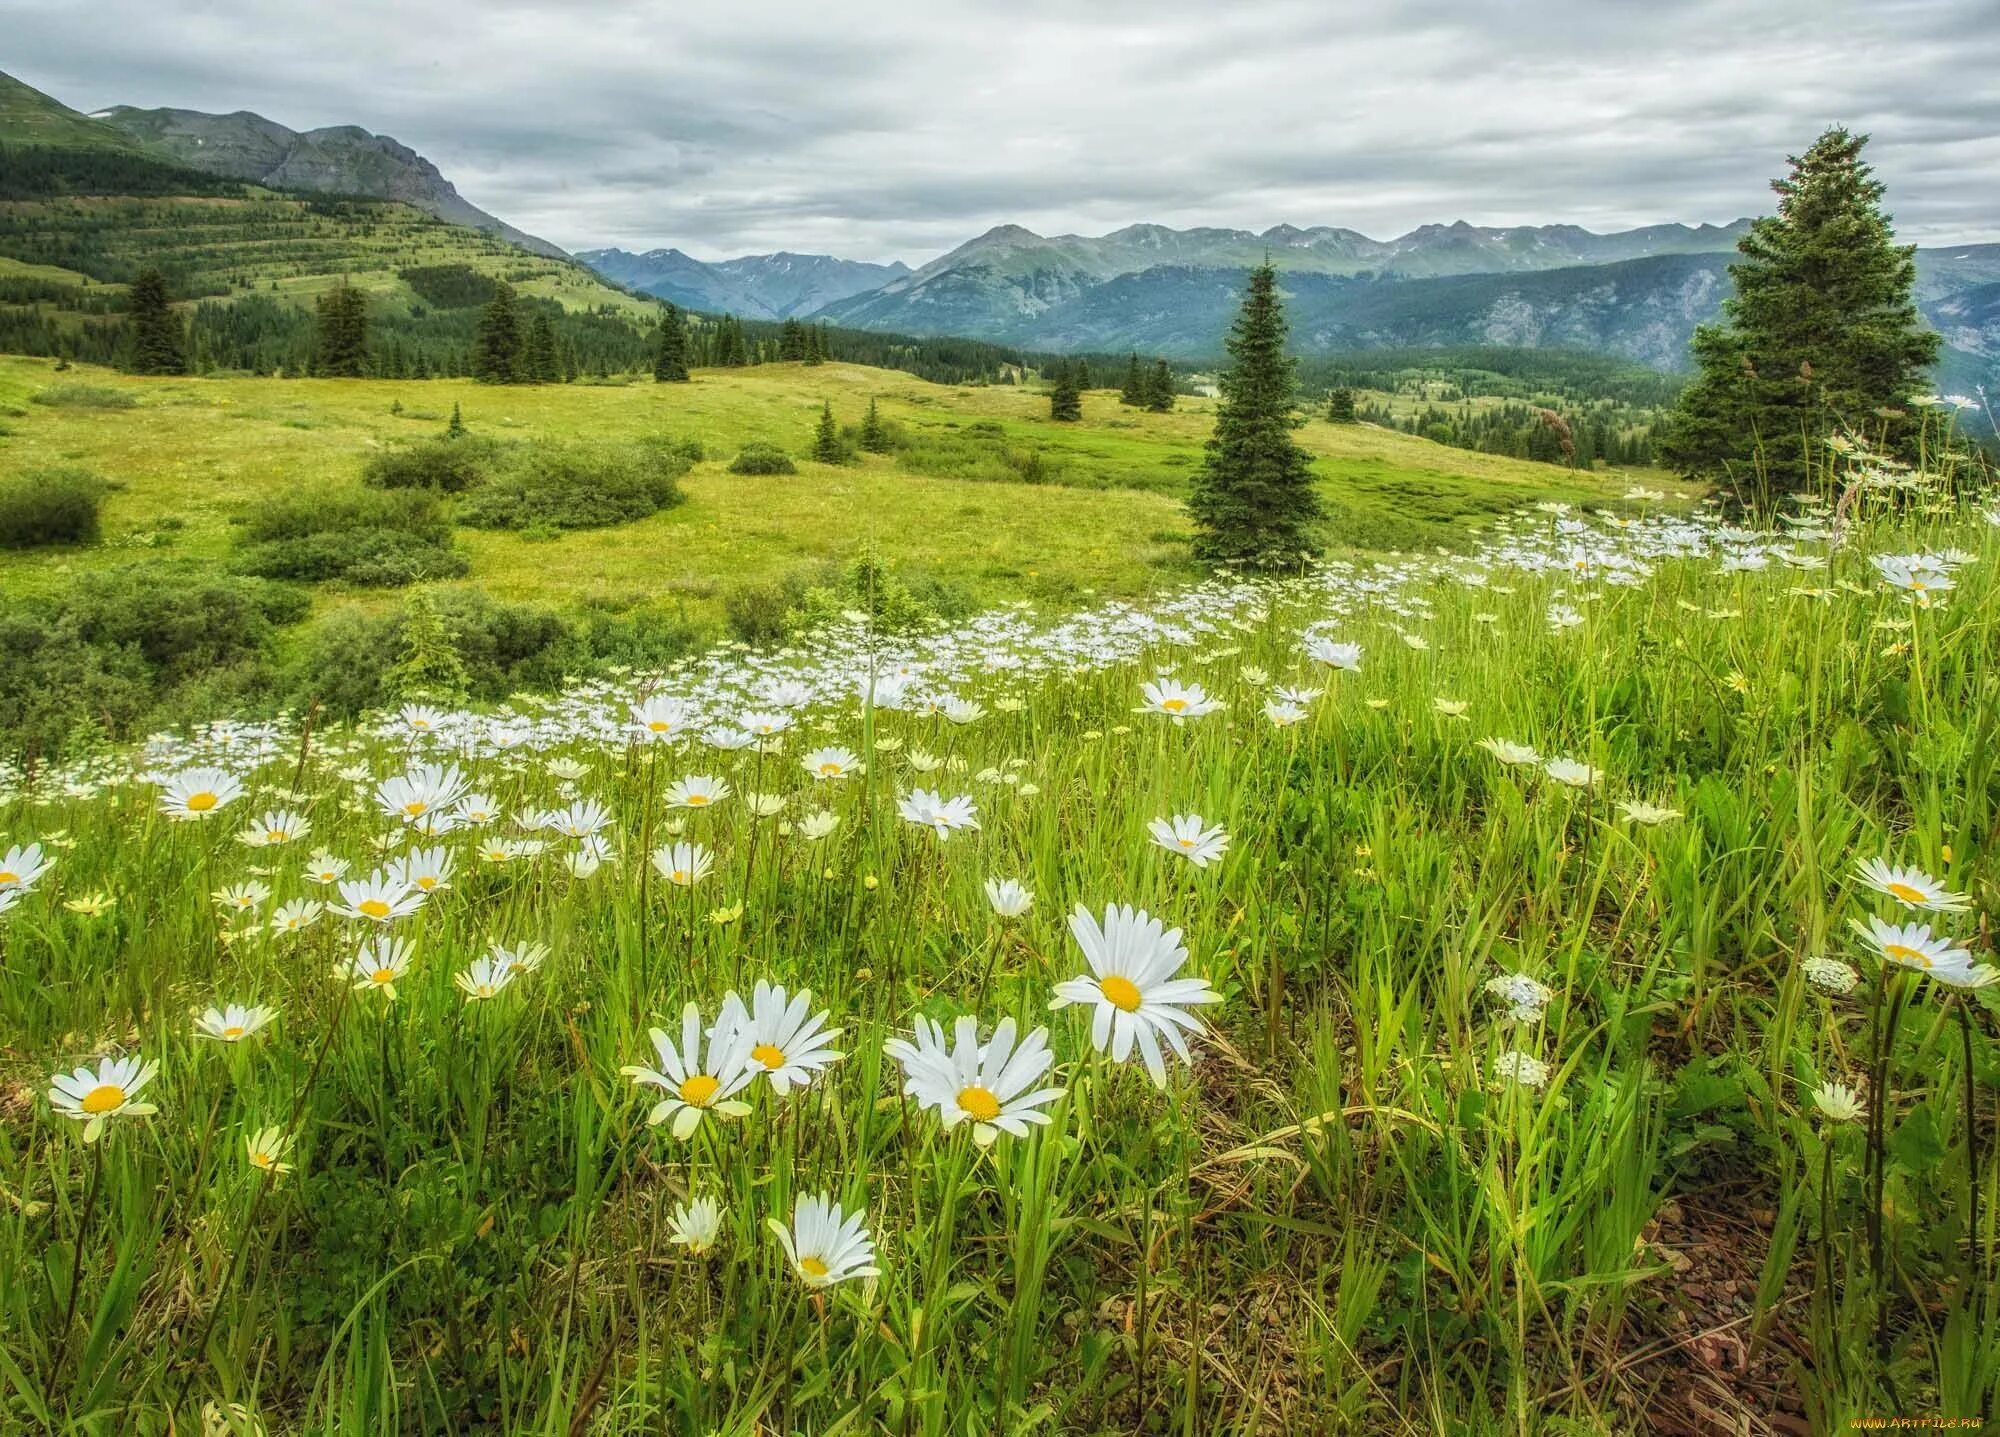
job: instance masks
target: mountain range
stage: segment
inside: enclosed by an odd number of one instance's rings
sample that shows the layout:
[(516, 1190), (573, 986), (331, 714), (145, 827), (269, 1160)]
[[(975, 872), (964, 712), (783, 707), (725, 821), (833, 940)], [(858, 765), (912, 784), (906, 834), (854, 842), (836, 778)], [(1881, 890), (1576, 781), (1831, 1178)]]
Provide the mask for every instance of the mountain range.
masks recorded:
[(576, 258), (614, 282), (694, 311), (731, 313), (757, 319), (781, 319), (811, 314), (853, 295), (873, 291), (910, 273), (903, 263), (882, 264), (784, 252), (713, 262), (699, 261), (672, 247), (637, 254), (611, 248), (577, 252)]

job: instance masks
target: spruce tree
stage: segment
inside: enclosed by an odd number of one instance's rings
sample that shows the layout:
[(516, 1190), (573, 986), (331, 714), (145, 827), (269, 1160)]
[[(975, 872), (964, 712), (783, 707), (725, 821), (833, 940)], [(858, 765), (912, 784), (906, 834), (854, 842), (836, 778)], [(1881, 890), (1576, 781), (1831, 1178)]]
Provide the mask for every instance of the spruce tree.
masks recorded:
[(688, 337), (685, 317), (676, 305), (669, 304), (658, 328), (654, 362), (654, 377), (657, 382), (687, 382), (690, 378), (688, 363)]
[(1357, 417), (1354, 390), (1343, 385), (1329, 391), (1326, 404), (1325, 417), (1330, 423), (1351, 424), (1357, 422)]
[(386, 686), (393, 697), (448, 703), (462, 701), (469, 691), (469, 676), (457, 646), (457, 636), (438, 609), (428, 590), (418, 590), (406, 601), (402, 617), (400, 657), (384, 676)]
[(523, 344), (513, 289), (503, 282), (496, 285), (495, 293), (482, 312), (476, 335), (472, 359), (472, 374), (475, 379), (488, 383), (517, 383), (523, 379)]
[(1175, 392), (1171, 369), (1164, 359), (1157, 361), (1147, 380), (1145, 390), (1145, 408), (1151, 412), (1162, 413), (1169, 412), (1174, 408)]
[(807, 359), (807, 339), (804, 329), (796, 318), (787, 317), (783, 322), (780, 332), (778, 358), (786, 362), (797, 362)]
[(315, 334), (311, 368), (313, 373), (322, 377), (359, 377), (367, 373), (367, 318), (365, 296), (344, 279), (335, 289), (319, 297), (315, 306)]
[(468, 431), (463, 422), (459, 403), (455, 401), (445, 434), (445, 438), (452, 439), (464, 437)]
[(806, 328), (804, 363), (815, 366), (824, 364), (827, 358), (827, 352), (824, 331), (817, 325)]
[(1775, 500), (1808, 483), (1821, 444), (1843, 426), (1899, 450), (1915, 432), (1909, 410), (1939, 352), (1940, 338), (1923, 327), (1912, 298), (1915, 246), (1898, 246), (1879, 202), (1885, 189), (1859, 157), (1868, 138), (1835, 126), (1825, 131), (1772, 187), (1779, 197), (1776, 215), (1758, 218), (1738, 244), (1741, 259), (1729, 268), (1736, 292), (1724, 305), (1723, 322), (1698, 328), (1692, 346), (1699, 373), (1683, 394), (1662, 448), (1662, 461), (1685, 475), (1724, 479), (1740, 507), (1767, 511)]
[(157, 268), (149, 268), (137, 274), (130, 287), (128, 299), (129, 372), (137, 374), (180, 374), (186, 372), (185, 331), (181, 318), (172, 308), (164, 276)]
[(864, 451), (872, 453), (886, 453), (892, 448), (888, 428), (880, 418), (877, 401), (871, 398), (868, 410), (859, 432), (859, 444)]
[(1120, 399), (1121, 403), (1128, 406), (1141, 407), (1145, 405), (1147, 392), (1145, 378), (1135, 351), (1128, 356), (1128, 368)]
[(537, 383), (556, 383), (561, 378), (555, 338), (551, 321), (547, 313), (536, 314), (524, 345), (523, 356), (524, 381)]
[(835, 464), (843, 462), (845, 456), (830, 405), (829, 401), (824, 405), (818, 422), (813, 449), (813, 458), (820, 463)]
[(1062, 422), (1075, 422), (1082, 418), (1081, 391), (1075, 367), (1068, 361), (1059, 361), (1053, 375), (1054, 382), (1050, 394), (1050, 418)]
[(1249, 568), (1289, 568), (1312, 553), (1311, 528), (1322, 515), (1309, 457), (1293, 440), (1294, 363), (1285, 352), (1287, 329), (1273, 267), (1267, 261), (1251, 272), (1247, 294), (1226, 344), (1232, 363), (1219, 380), (1221, 398), (1202, 467), (1196, 474), (1188, 506), (1199, 530), (1194, 547), (1197, 558)]

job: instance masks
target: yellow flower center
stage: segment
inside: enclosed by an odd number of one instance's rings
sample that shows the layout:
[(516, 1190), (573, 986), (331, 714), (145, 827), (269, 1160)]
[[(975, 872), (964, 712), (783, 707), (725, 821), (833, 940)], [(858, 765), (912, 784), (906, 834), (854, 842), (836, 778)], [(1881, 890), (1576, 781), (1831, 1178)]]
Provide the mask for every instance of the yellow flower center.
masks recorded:
[(95, 1088), (83, 1098), (80, 1105), (83, 1112), (94, 1115), (109, 1113), (123, 1106), (126, 1100), (125, 1089), (115, 1084), (106, 1083)]
[(388, 917), (391, 911), (391, 905), (383, 900), (371, 898), (364, 900), (357, 905), (358, 911), (364, 916), (378, 920)]
[(370, 976), (370, 981), (378, 985), (387, 986), (393, 982), (397, 976), (394, 969), (385, 967), (375, 970)]
[(432, 891), (438, 884), (439, 880), (434, 876), (425, 876), (417, 879), (415, 885), (419, 890), (427, 892)]
[(20, 874), (10, 870), (0, 870), (0, 885), (15, 884), (20, 882)]
[(1928, 895), (1922, 890), (1911, 885), (1899, 882), (1891, 882), (1886, 885), (1886, 890), (1890, 895), (1907, 903), (1918, 904), (1928, 901)]
[(990, 1090), (979, 1086), (969, 1086), (959, 1091), (956, 1097), (957, 1105), (972, 1118), (981, 1122), (990, 1122), (1000, 1114), (1000, 1102)]
[(680, 1086), (679, 1094), (683, 1101), (692, 1106), (705, 1107), (714, 1097), (720, 1087), (719, 1079), (707, 1074), (696, 1074), (683, 1081)]
[(1195, 839), (1187, 837), (1183, 837), (1178, 840), (1179, 846), (1184, 849), (1191, 849), (1195, 847)]
[(403, 805), (403, 810), (407, 815), (412, 817), (419, 816), (426, 812), (428, 807), (427, 803), (421, 800), (414, 800)]
[(672, 725), (665, 721), (657, 720), (649, 722), (648, 727), (651, 732), (658, 733), (664, 733), (670, 731)]
[(842, 766), (836, 762), (827, 762), (820, 765), (819, 772), (824, 776), (834, 776), (841, 772)]
[(476, 995), (482, 999), (492, 997), (496, 990), (492, 983), (481, 983), (476, 986)]
[(1101, 979), (1099, 986), (1104, 998), (1117, 1008), (1128, 1013), (1138, 1010), (1142, 1002), (1142, 996), (1137, 986), (1129, 979), (1119, 975), (1110, 975)]
[(1932, 966), (1932, 961), (1928, 954), (1919, 949), (1903, 944), (1892, 943), (1884, 945), (1883, 950), (1886, 956), (1901, 963), (1928, 969)]
[(224, 1027), (219, 1035), (225, 1040), (236, 1040), (244, 1036), (246, 1030), (244, 1026), (232, 1024)]
[(774, 1070), (783, 1066), (785, 1061), (783, 1050), (775, 1045), (767, 1043), (761, 1043), (752, 1048), (751, 1056), (767, 1069)]
[(799, 1259), (799, 1265), (801, 1272), (808, 1276), (816, 1279), (826, 1277), (829, 1270), (826, 1263), (817, 1256), (806, 1256)]
[(675, 884), (685, 884), (689, 882), (689, 870), (682, 868), (676, 868), (669, 877)]
[(1187, 706), (1187, 700), (1179, 698), (1170, 698), (1162, 701), (1160, 707), (1164, 710), (1171, 713), (1181, 713)]
[(706, 805), (710, 800), (708, 795), (701, 793), (692, 793), (687, 796), (686, 801), (687, 805), (691, 807)]
[(251, 1153), (250, 1158), (252, 1165), (260, 1169), (268, 1169), (274, 1167), (276, 1163), (276, 1157), (273, 1153), (259, 1150)]
[(217, 796), (211, 791), (202, 791), (189, 796), (185, 801), (185, 808), (192, 812), (206, 812), (215, 808), (218, 801)]
[(265, 834), (266, 842), (273, 844), (279, 844), (285, 842), (289, 836), (287, 832), (281, 829), (267, 829)]

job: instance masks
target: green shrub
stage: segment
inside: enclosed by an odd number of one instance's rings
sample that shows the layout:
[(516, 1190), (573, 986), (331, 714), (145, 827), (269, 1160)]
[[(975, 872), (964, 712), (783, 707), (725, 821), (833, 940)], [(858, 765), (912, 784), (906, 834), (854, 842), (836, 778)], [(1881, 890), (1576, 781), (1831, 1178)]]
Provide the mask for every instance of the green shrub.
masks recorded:
[(377, 489), (425, 489), (441, 493), (461, 493), (486, 482), (499, 458), (500, 448), (495, 441), (467, 437), (429, 439), (371, 456), (363, 470), (362, 483)]
[(742, 475), (781, 475), (794, 474), (798, 471), (791, 457), (775, 445), (759, 442), (755, 442), (744, 446), (729, 466), (729, 472)]
[(0, 548), (21, 549), (60, 544), (89, 544), (99, 540), (99, 506), (106, 487), (95, 475), (72, 467), (32, 471), (11, 479), (0, 479)]
[(637, 520), (682, 502), (678, 480), (689, 462), (663, 442), (644, 442), (619, 446), (542, 444), (524, 448), (515, 455), (509, 470), (467, 501), (459, 516), (463, 523), (480, 528), (522, 530), (596, 528)]
[(466, 555), (452, 546), (451, 527), (435, 497), (425, 491), (322, 488), (269, 498), (246, 515), (236, 565), (239, 572), (260, 577), (314, 582), (338, 579), (360, 585), (388, 587), (463, 575), (470, 568)]
[(810, 577), (796, 572), (775, 581), (742, 584), (728, 589), (723, 598), (726, 621), (732, 635), (741, 642), (763, 645), (780, 643), (791, 631), (793, 614), (804, 605), (808, 592), (816, 586), (836, 582), (838, 576), (815, 574)]
[(127, 391), (109, 386), (81, 383), (65, 383), (36, 391), (31, 397), (32, 403), (55, 408), (83, 408), (103, 410), (130, 409), (137, 406), (137, 396)]

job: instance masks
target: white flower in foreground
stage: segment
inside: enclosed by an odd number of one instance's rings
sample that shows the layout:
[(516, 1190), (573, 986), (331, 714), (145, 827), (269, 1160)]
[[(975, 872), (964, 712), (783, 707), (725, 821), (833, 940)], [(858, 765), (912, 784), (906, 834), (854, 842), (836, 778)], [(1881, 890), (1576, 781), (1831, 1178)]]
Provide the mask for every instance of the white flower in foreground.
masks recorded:
[(386, 999), (393, 1002), (397, 996), (395, 985), (408, 970), (411, 956), (408, 944), (383, 934), (369, 940), (351, 960), (346, 971), (355, 989), (373, 988), (383, 993)]
[(1552, 991), (1539, 981), (1524, 974), (1514, 973), (1489, 978), (1483, 986), (1484, 991), (1507, 1005), (1509, 1018), (1515, 1021), (1528, 1022), (1539, 1020), (1553, 996)]
[(1832, 1122), (1845, 1123), (1858, 1121), (1865, 1116), (1866, 1109), (1857, 1091), (1851, 1086), (1837, 1082), (1828, 1082), (1813, 1090), (1812, 1098), (1819, 1111)]
[(282, 935), (300, 932), (316, 923), (323, 914), (325, 905), (317, 901), (305, 899), (293, 899), (280, 906), (273, 914), (269, 922), (269, 928), (272, 933)]
[(653, 853), (651, 860), (655, 869), (670, 882), (678, 886), (691, 887), (712, 872), (714, 864), (711, 853), (704, 845), (684, 842), (661, 847)]
[(454, 983), (464, 994), (468, 1003), (493, 999), (512, 982), (519, 972), (510, 959), (487, 955), (476, 960), (464, 970), (454, 974)]
[(872, 1241), (865, 1226), (865, 1212), (859, 1208), (850, 1216), (826, 1194), (815, 1196), (800, 1195), (796, 1201), (791, 1226), (769, 1217), (766, 1223), (780, 1243), (795, 1273), (808, 1287), (820, 1289), (854, 1278), (879, 1276)]
[(1551, 1071), (1548, 1063), (1515, 1049), (1499, 1054), (1494, 1063), (1495, 1079), (1534, 1089), (1546, 1087)]
[(1940, 912), (1964, 912), (1970, 905), (1969, 895), (1949, 891), (1942, 882), (1914, 867), (1894, 866), (1881, 859), (1866, 859), (1859, 864), (1857, 876), (1867, 888), (1893, 898), (1912, 908)]
[(413, 848), (394, 865), (392, 872), (410, 891), (426, 896), (449, 888), (456, 861), (451, 851), (441, 846), (427, 848)]
[(1183, 1033), (1202, 1034), (1205, 1026), (1186, 1007), (1222, 1001), (1221, 996), (1202, 978), (1175, 978), (1188, 957), (1179, 929), (1164, 931), (1162, 922), (1131, 906), (1107, 905), (1102, 925), (1080, 903), (1071, 916), (1070, 928), (1091, 969), (1091, 974), (1058, 983), (1052, 1009), (1079, 1002), (1093, 1006), (1091, 1044), (1121, 1062), (1128, 1060), (1135, 1043), (1155, 1084), (1165, 1087), (1166, 1071), (1160, 1045), (1162, 1038), (1183, 1061), (1193, 1061)]
[(268, 811), (237, 835), (237, 841), (249, 847), (258, 848), (281, 846), (303, 838), (310, 833), (311, 825), (305, 818), (285, 810)]
[(1161, 677), (1141, 685), (1145, 702), (1134, 711), (1142, 713), (1159, 713), (1180, 722), (1212, 713), (1224, 707), (1221, 701), (1210, 699), (1200, 683), (1184, 684), (1170, 677)]
[(550, 956), (548, 946), (537, 941), (511, 946), (495, 943), (491, 944), (487, 957), (497, 967), (505, 968), (516, 975), (534, 972)]
[(1229, 835), (1219, 826), (1204, 827), (1204, 819), (1198, 814), (1176, 814), (1171, 819), (1157, 818), (1151, 821), (1149, 829), (1155, 843), (1166, 851), (1185, 857), (1196, 869), (1206, 868), (1209, 863), (1220, 859), (1230, 845)]
[(685, 1247), (692, 1256), (703, 1256), (713, 1249), (720, 1235), (722, 1215), (720, 1205), (715, 1199), (706, 1196), (693, 1198), (678, 1205), (669, 1216), (669, 1242)]
[(1490, 753), (1501, 763), (1510, 766), (1531, 766), (1540, 764), (1543, 758), (1533, 747), (1494, 737), (1478, 740), (1478, 746)]
[(984, 887), (989, 904), (996, 915), (1004, 919), (1018, 918), (1026, 914), (1033, 905), (1034, 894), (1017, 879), (987, 878)]
[(668, 807), (695, 809), (710, 807), (726, 799), (732, 791), (726, 780), (712, 776), (696, 775), (679, 780), (668, 788), (663, 798)]
[(31, 890), (51, 865), (39, 843), (31, 843), (24, 846), (15, 846), (0, 854), (0, 891), (17, 890), (24, 892)]
[(1628, 820), (1643, 826), (1656, 826), (1675, 821), (1684, 816), (1681, 811), (1670, 807), (1658, 806), (1641, 801), (1621, 801), (1617, 808)]
[(1331, 668), (1349, 672), (1360, 672), (1363, 649), (1360, 644), (1337, 642), (1321, 635), (1306, 635), (1303, 641), (1305, 653), (1312, 659)]
[(829, 811), (821, 810), (804, 815), (797, 823), (796, 830), (799, 835), (809, 841), (817, 841), (830, 835), (840, 822), (839, 816)]
[(1602, 771), (1585, 763), (1565, 758), (1553, 758), (1543, 764), (1543, 772), (1553, 781), (1572, 788), (1585, 789), (1597, 785), (1603, 777)]
[(1274, 700), (1266, 703), (1263, 711), (1266, 718), (1276, 727), (1282, 729), (1298, 724), (1308, 716), (1306, 710), (1293, 704)]
[(1915, 970), (1952, 987), (1980, 988), (2000, 980), (2000, 970), (1988, 965), (1973, 963), (1969, 949), (1954, 946), (1950, 939), (1934, 934), (1928, 924), (1893, 925), (1870, 915), (1865, 924), (1857, 920), (1854, 925), (1884, 961)]
[(564, 863), (570, 874), (580, 879), (587, 879), (594, 875), (605, 862), (615, 858), (615, 852), (606, 838), (600, 835), (580, 840), (575, 850), (564, 857)]
[(794, 1086), (804, 1089), (824, 1069), (845, 1055), (830, 1046), (844, 1030), (825, 1027), (829, 1011), (812, 1014), (810, 989), (789, 996), (785, 987), (758, 980), (747, 1012), (739, 995), (731, 991), (725, 998), (718, 1022), (711, 1035), (740, 1029), (749, 1044), (747, 1056), (753, 1073), (762, 1072), (778, 1095), (785, 1096)]
[(376, 805), (387, 816), (421, 828), (428, 828), (465, 796), (466, 781), (456, 765), (422, 765), (406, 774), (392, 777), (379, 784), (375, 792)]
[(158, 1065), (135, 1056), (103, 1059), (95, 1071), (83, 1065), (66, 1074), (58, 1072), (51, 1078), (49, 1096), (53, 1111), (84, 1123), (83, 1141), (90, 1144), (99, 1138), (107, 1121), (114, 1117), (149, 1116), (158, 1110), (150, 1103), (135, 1102), (136, 1097), (157, 1074)]
[(1823, 991), (1844, 995), (1852, 992), (1858, 984), (1859, 975), (1852, 966), (1840, 960), (1825, 956), (1812, 956), (1803, 960), (1801, 968), (1806, 980)]
[(211, 767), (196, 767), (168, 776), (161, 796), (161, 811), (170, 818), (179, 821), (198, 821), (221, 809), (241, 796), (242, 788), (238, 780), (222, 770)]
[(631, 729), (642, 742), (653, 743), (669, 742), (685, 736), (692, 730), (694, 720), (688, 710), (678, 701), (656, 695), (630, 706)]
[(425, 901), (425, 895), (411, 889), (399, 872), (385, 869), (363, 880), (340, 881), (337, 888), (342, 900), (333, 910), (342, 916), (386, 925), (417, 911)]
[(289, 1155), (293, 1144), (282, 1128), (275, 1125), (268, 1125), (246, 1135), (245, 1140), (246, 1160), (253, 1169), (276, 1176), (293, 1172), (293, 1165), (285, 1160)]
[(1047, 1029), (1036, 1028), (1016, 1045), (1016, 1024), (1011, 1017), (1001, 1020), (987, 1044), (978, 1042), (976, 1018), (964, 1014), (955, 1021), (953, 1039), (948, 1045), (941, 1024), (919, 1016), (914, 1025), (913, 1041), (895, 1037), (884, 1042), (883, 1051), (902, 1065), (906, 1080), (902, 1089), (923, 1107), (936, 1110), (947, 1133), (965, 1121), (972, 1121), (974, 1141), (980, 1146), (990, 1146), (1002, 1132), (1025, 1137), (1031, 1124), (1047, 1124), (1052, 1120), (1039, 1109), (1061, 1097), (1061, 1087), (1035, 1087), (1054, 1061), (1047, 1047)]
[(750, 1105), (734, 1098), (756, 1075), (750, 1064), (748, 1038), (739, 1025), (718, 1024), (707, 1036), (704, 1054), (704, 1035), (698, 1006), (690, 1001), (683, 1009), (679, 1044), (657, 1026), (648, 1032), (661, 1064), (657, 1070), (638, 1065), (621, 1066), (620, 1072), (642, 1086), (655, 1086), (669, 1094), (648, 1112), (649, 1126), (671, 1121), (671, 1135), (683, 1140), (693, 1133), (708, 1111), (727, 1117), (741, 1117), (751, 1112)]
[(830, 781), (844, 780), (861, 769), (860, 760), (851, 749), (837, 746), (816, 749), (805, 755), (801, 762), (804, 770), (817, 780)]
[(980, 827), (973, 802), (969, 796), (961, 795), (945, 800), (938, 791), (918, 789), (898, 801), (898, 812), (908, 822), (932, 828), (941, 841), (946, 841), (958, 829), (976, 829)]
[(277, 1009), (273, 1007), (232, 1004), (219, 1009), (212, 1006), (197, 1017), (194, 1026), (196, 1036), (229, 1043), (238, 1042), (258, 1032), (276, 1016)]

